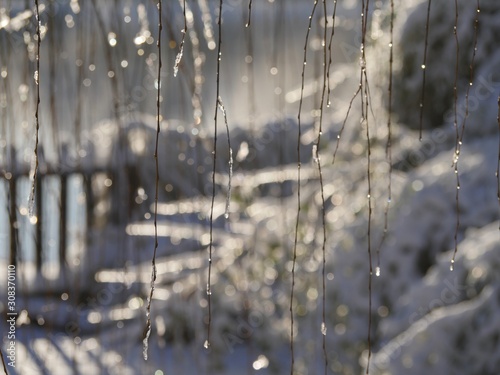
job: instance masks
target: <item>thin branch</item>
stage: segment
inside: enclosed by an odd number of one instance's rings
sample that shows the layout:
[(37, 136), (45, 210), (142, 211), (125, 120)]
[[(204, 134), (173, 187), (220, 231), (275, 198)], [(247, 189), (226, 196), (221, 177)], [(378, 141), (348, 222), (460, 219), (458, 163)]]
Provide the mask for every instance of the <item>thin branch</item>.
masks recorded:
[(377, 264), (375, 272), (376, 276), (380, 276), (380, 251), (386, 238), (388, 231), (388, 217), (390, 206), (392, 199), (392, 128), (391, 124), (392, 104), (393, 68), (393, 35), (394, 13), (394, 1), (391, 0), (390, 5), (391, 12), (390, 19), (390, 31), (389, 54), (389, 73), (388, 96), (388, 106), (387, 110), (388, 114), (387, 127), (387, 133), (388, 131), (386, 146), (386, 159), (389, 167), (388, 176), (388, 196), (384, 211), (384, 227), (381, 239), (377, 248), (376, 254), (377, 260)]
[(35, 18), (37, 23), (36, 30), (37, 43), (36, 64), (36, 69), (34, 74), (34, 78), (36, 86), (36, 97), (35, 120), (35, 141), (34, 154), (30, 172), (30, 178), (32, 181), (31, 189), (29, 197), (29, 216), (33, 217), (35, 195), (35, 191), (37, 187), (37, 178), (39, 163), (38, 151), (39, 143), (39, 119), (40, 97), (40, 59), (41, 37), (41, 31), (40, 33), (41, 24), (39, 10), (39, 1), (35, 0)]
[(222, 35), (222, 14), (223, 0), (219, 0), (219, 16), (217, 21), (218, 27), (217, 59), (216, 78), (216, 96), (214, 120), (214, 133), (213, 156), (212, 187), (212, 193), (210, 215), (210, 229), (208, 269), (207, 287), (206, 288), (208, 304), (208, 313), (207, 336), (204, 346), (207, 350), (210, 346), (212, 313), (211, 304), (211, 279), (212, 265), (213, 243), (213, 220), (216, 189), (215, 178), (216, 173), (217, 141), (217, 133), (218, 113), (220, 93), (220, 67), (221, 57)]
[(245, 26), (246, 27), (250, 27), (251, 21), (252, 4), (252, 0), (249, 0), (248, 9), (248, 20)]
[(332, 161), (332, 165), (334, 165), (336, 158), (337, 153), (342, 135), (345, 128), (346, 123), (352, 108), (353, 103), (355, 99), (361, 91), (362, 86), (359, 84), (357, 89), (355, 93), (352, 96), (349, 103), (348, 109), (345, 116), (339, 133), (337, 136), (337, 140), (333, 155)]
[(366, 127), (367, 151), (367, 185), (368, 213), (367, 236), (367, 248), (369, 263), (368, 286), (368, 329), (367, 336), (368, 354), (366, 370), (366, 375), (369, 375), (370, 362), (372, 351), (371, 345), (372, 311), (372, 262), (371, 239), (372, 203), (371, 164), (371, 146), (368, 117), (369, 99), (368, 83), (366, 61), (366, 37), (369, 9), (369, 0), (362, 0), (362, 10), (361, 21), (362, 25), (361, 50), (360, 79), (360, 85), (362, 93), (361, 98), (361, 108), (362, 122)]
[[(332, 17), (332, 29), (329, 41), (328, 48), (329, 58), (327, 70), (327, 107), (330, 107), (331, 104), (330, 99), (331, 88), (330, 87), (330, 70), (332, 63), (332, 43), (335, 32), (335, 24), (336, 16), (337, 4), (337, 0), (334, 0), (334, 5)], [(325, 25), (325, 30), (326, 28), (326, 23)]]
[[(498, 147), (497, 168), (496, 170), (497, 184), (497, 197), (500, 207), (500, 96), (499, 94), (497, 101), (498, 110), (497, 114), (498, 134), (498, 138), (499, 142)], [(499, 226), (499, 231), (500, 229), (500, 224)]]
[(420, 102), (420, 112), (419, 133), (419, 140), (422, 141), (423, 120), (423, 116), (425, 95), (426, 72), (428, 41), (430, 18), (431, 0), (428, 0), (427, 13), (425, 32), (424, 52), (423, 61), (421, 66), (422, 72), (422, 84)]
[(245, 34), (246, 48), (247, 51), (245, 59), (246, 74), (248, 78), (248, 100), (248, 128), (251, 135), (253, 136), (254, 132), (254, 123), (256, 103), (255, 102), (255, 87), (254, 74), (253, 53), (254, 49), (253, 44), (253, 33), (252, 29), (248, 29)]
[(289, 309), (290, 315), (290, 339), (291, 365), (290, 374), (293, 375), (294, 371), (295, 354), (294, 351), (294, 324), (293, 305), (295, 282), (295, 271), (297, 255), (298, 235), (299, 223), (301, 207), (301, 155), (300, 151), (301, 139), (301, 117), (304, 94), (305, 71), (307, 62), (307, 49), (312, 22), (318, 1), (315, 0), (309, 19), (308, 29), (307, 29), (304, 46), (303, 64), (301, 78), (301, 91), (299, 104), (298, 117), (297, 155), (297, 212), (295, 228), (291, 274), (292, 280)]
[(458, 155), (460, 154), (463, 138), (467, 121), (469, 114), (469, 98), (470, 90), (473, 85), (475, 59), (477, 51), (478, 33), (479, 21), (480, 9), (480, 5), (479, 0), (477, 0), (476, 10), (474, 22), (473, 52), (472, 53), (471, 61), (469, 65), (469, 84), (467, 87), (465, 97), (465, 115), (462, 123), (460, 136), (458, 144)]
[(324, 374), (326, 375), (328, 370), (328, 356), (326, 342), (327, 325), (326, 324), (326, 245), (327, 241), (326, 216), (324, 186), (321, 164), (320, 153), (320, 148), (324, 110), (324, 105), (327, 87), (328, 75), (327, 50), (326, 42), (327, 34), (327, 13), (326, 0), (323, 0), (323, 14), (325, 21), (323, 39), (323, 85), (321, 97), (318, 135), (315, 147), (315, 162), (316, 160), (319, 175), (321, 202), (321, 210), (323, 237), (322, 244), (322, 321), (321, 325), (322, 341), (322, 347), (324, 359)]
[(228, 164), (229, 168), (228, 175), (228, 181), (227, 192), (225, 212), (225, 218), (228, 219), (229, 217), (230, 205), (232, 189), (233, 162), (233, 158), (231, 145), (229, 127), (227, 117), (227, 113), (221, 98), (219, 96), (218, 101), (218, 106), (221, 111), (223, 115), (227, 136), (228, 146)]
[[(454, 172), (456, 176), (456, 201), (457, 203), (455, 237), (455, 249), (452, 260), (451, 267), (452, 270), (458, 245), (457, 242), (459, 223), (459, 216), (458, 205), (460, 181), (459, 180), (459, 158), (467, 121), (469, 114), (469, 97), (470, 89), (473, 85), (474, 71), (474, 66), (477, 49), (478, 30), (480, 10), (479, 0), (476, 1), (476, 13), (474, 21), (474, 26), (473, 49), (471, 60), (469, 67), (469, 84), (467, 87), (465, 97), (465, 113), (459, 136), (457, 133), (457, 139), (454, 160)], [(457, 104), (455, 100), (455, 124), (457, 132), (459, 132), (457, 120)], [(455, 89), (456, 91), (457, 79), (457, 75), (455, 78)], [(458, 55), (458, 40), (457, 42), (457, 57)], [(458, 56), (457, 58), (457, 68), (458, 66)], [(456, 36), (456, 29), (455, 34)]]
[(453, 272), (456, 254), (458, 250), (458, 235), (460, 224), (460, 215), (459, 198), (460, 182), (458, 170), (458, 164), (461, 140), (458, 124), (458, 91), (457, 87), (458, 83), (459, 59), (458, 21), (459, 14), (458, 11), (458, 0), (455, 0), (455, 22), (453, 30), (456, 48), (455, 49), (455, 71), (453, 91), (454, 107), (454, 126), (456, 133), (456, 141), (453, 164), (456, 181), (455, 206), (456, 214), (456, 218), (454, 238), (454, 251), (450, 266), (450, 270)]
[(155, 161), (155, 189), (154, 212), (154, 249), (152, 261), (152, 267), (150, 291), (148, 298), (148, 302), (146, 312), (147, 319), (145, 336), (143, 340), (143, 356), (146, 361), (148, 358), (148, 341), (151, 331), (151, 307), (157, 274), (156, 261), (156, 256), (158, 245), (158, 228), (157, 224), (158, 208), (159, 182), (159, 171), (158, 150), (161, 120), (161, 112), (160, 108), (161, 98), (161, 71), (162, 65), (161, 42), (161, 34), (163, 26), (162, 21), (162, 0), (158, 0), (158, 15), (159, 19), (158, 24), (158, 39), (157, 43), (158, 51), (157, 91), (157, 98), (156, 102), (157, 112), (156, 118), (157, 122), (154, 157)]

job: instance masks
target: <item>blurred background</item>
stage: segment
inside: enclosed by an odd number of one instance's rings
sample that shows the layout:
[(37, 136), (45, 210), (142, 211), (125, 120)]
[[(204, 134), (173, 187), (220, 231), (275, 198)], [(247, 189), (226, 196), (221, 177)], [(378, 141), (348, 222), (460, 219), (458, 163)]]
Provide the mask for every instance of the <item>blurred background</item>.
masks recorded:
[[(37, 71), (37, 24), (33, 1), (0, 0), (0, 245), (2, 332), (8, 331), (7, 269), (16, 265), (16, 367), (7, 367), (8, 374), (290, 374), (290, 303), (294, 314), (294, 374), (363, 374), (368, 362), (368, 331), (371, 318), (371, 374), (496, 374), (500, 361), (500, 277), (500, 234), (498, 197), (500, 60), (498, 45), (500, 6), (495, 0), (457, 1), (459, 19), (450, 5), (419, 0), (395, 1), (391, 34), (391, 1), (369, 2), (365, 61), (360, 61), (362, 1), (328, 2), (271, 0), (226, 0), (219, 15), (219, 2), (210, 0), (162, 1), (162, 68), (158, 82), (158, 7), (152, 0), (39, 0), (41, 44)], [(146, 362), (142, 355), (154, 244), (155, 146), (158, 88), (161, 95), (161, 131), (159, 136), (158, 273), (152, 306), (152, 329)], [(211, 346), (205, 350), (208, 319), (207, 281), (214, 155), (215, 159), (211, 294)], [(37, 87), (40, 91), (38, 166), (34, 202), (29, 201), (34, 159)], [(301, 161), (301, 209), (297, 229), (294, 299), (290, 301), (297, 208), (297, 151)], [(369, 114), (362, 122), (361, 95), (357, 94), (361, 65), (367, 70)], [(217, 122), (217, 54), (220, 39), (219, 109)], [(5, 332), (2, 352), (8, 356), (9, 342)], [(458, 253), (450, 271), (455, 245)], [(327, 236), (323, 254), (323, 225)], [(369, 306), (369, 279), (373, 301)]]

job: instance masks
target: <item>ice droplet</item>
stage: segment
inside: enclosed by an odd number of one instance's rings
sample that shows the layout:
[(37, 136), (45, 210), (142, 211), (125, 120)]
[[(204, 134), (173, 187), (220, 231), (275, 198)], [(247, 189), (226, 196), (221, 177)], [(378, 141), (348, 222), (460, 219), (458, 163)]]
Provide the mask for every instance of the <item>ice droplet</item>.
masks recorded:
[(39, 85), (39, 73), (37, 69), (34, 73), (34, 78), (36, 86), (37, 85)]
[(209, 284), (207, 284), (206, 290), (206, 294), (209, 296), (212, 294), (211, 289)]
[(205, 340), (204, 344), (203, 345), (205, 349), (208, 349), (210, 346), (210, 344), (208, 340)]
[(148, 322), (148, 326), (145, 337), (143, 340), (143, 356), (144, 360), (147, 360), (148, 358), (148, 341), (151, 331), (151, 325), (149, 321)]
[(454, 262), (455, 262), (452, 258), (450, 266), (450, 271), (454, 271)]
[(378, 278), (380, 275), (380, 268), (381, 267), (377, 266), (375, 272), (375, 274)]
[(322, 322), (321, 327), (321, 331), (322, 335), (326, 336), (327, 330), (327, 328), (325, 322)]
[(361, 57), (359, 60), (359, 64), (362, 69), (365, 69), (366, 67), (366, 61), (365, 59)]

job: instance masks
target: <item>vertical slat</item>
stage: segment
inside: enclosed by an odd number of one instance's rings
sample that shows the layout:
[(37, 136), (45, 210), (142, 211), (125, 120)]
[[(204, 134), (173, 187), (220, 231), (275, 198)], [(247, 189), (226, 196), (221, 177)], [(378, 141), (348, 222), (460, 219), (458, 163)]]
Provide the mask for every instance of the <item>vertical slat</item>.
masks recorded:
[(42, 221), (43, 223), (42, 216), (42, 177), (39, 175), (37, 179), (36, 192), (36, 213), (37, 217), (36, 228), (36, 266), (37, 272), (41, 272), (42, 262), (42, 251), (43, 246), (42, 229)]
[(10, 201), (9, 219), (10, 223), (10, 265), (17, 265), (17, 232), (16, 228), (17, 224), (16, 203), (17, 197), (17, 191), (16, 176), (13, 175), (9, 181)]
[(91, 229), (93, 221), (93, 215), (94, 199), (92, 185), (92, 174), (88, 173), (83, 174), (84, 180), (84, 185), (86, 201), (86, 229), (87, 231)]
[(63, 173), (60, 177), (61, 188), (60, 191), (60, 221), (59, 230), (60, 234), (59, 251), (59, 262), (62, 269), (65, 266), (66, 258), (67, 234), (66, 235), (67, 228), (67, 175)]

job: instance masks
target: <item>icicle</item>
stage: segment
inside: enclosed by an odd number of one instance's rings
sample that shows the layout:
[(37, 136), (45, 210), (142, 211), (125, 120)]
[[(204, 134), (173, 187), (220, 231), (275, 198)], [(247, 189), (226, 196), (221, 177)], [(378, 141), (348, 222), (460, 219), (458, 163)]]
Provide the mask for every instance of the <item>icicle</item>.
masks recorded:
[(327, 328), (325, 322), (322, 322), (321, 327), (321, 332), (323, 336), (326, 336), (327, 330)]
[(206, 339), (203, 345), (205, 349), (209, 349), (210, 345), (209, 341), (207, 340)]
[(182, 59), (183, 55), (184, 44), (184, 40), (185, 30), (183, 30), (183, 39), (181, 43), (180, 49), (176, 57), (174, 66), (173, 71), (174, 69), (174, 77), (176, 77), (178, 73), (179, 67), (179, 65)]
[(35, 200), (36, 185), (37, 173), (38, 158), (36, 150), (35, 150), (34, 154), (33, 154), (30, 167), (29, 178), (31, 185), (30, 193), (28, 199), (28, 210), (29, 218), (32, 218), (34, 214)]
[(183, 7), (184, 29), (182, 31), (182, 39), (180, 44), (180, 48), (175, 60), (174, 68), (174, 77), (176, 77), (178, 72), (180, 62), (181, 62), (183, 55), (184, 46), (185, 38), (187, 31), (187, 27), (186, 6), (186, 0), (178, 0), (182, 2), (181, 6)]
[(317, 148), (317, 144), (313, 144), (312, 149), (312, 158), (314, 163), (317, 164), (319, 163)]
[[(146, 334), (144, 339), (143, 340), (143, 356), (144, 360), (148, 360), (148, 342), (151, 331), (151, 326), (150, 321), (147, 326)], [(149, 320), (149, 315), (148, 318)]]
[(32, 218), (34, 215), (34, 199), (35, 187), (34, 183), (33, 183), (28, 200), (28, 208), (29, 218)]

